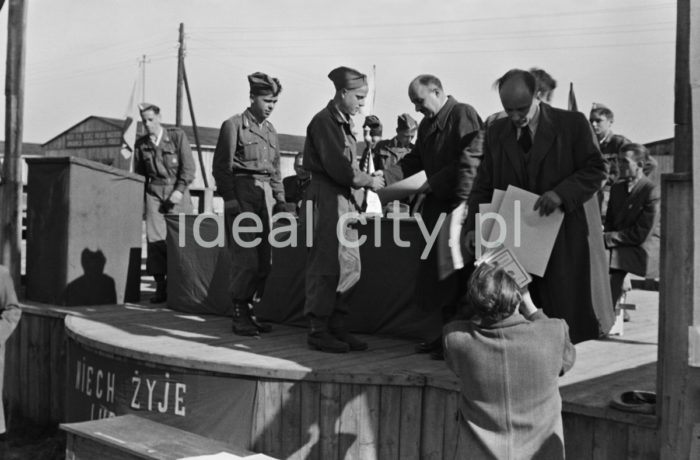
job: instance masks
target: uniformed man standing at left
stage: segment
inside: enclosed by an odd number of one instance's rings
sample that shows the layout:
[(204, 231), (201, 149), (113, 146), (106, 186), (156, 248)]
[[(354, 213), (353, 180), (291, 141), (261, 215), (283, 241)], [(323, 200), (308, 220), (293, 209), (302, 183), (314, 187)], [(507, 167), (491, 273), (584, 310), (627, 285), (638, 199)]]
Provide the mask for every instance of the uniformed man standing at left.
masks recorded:
[(189, 142), (185, 133), (180, 128), (164, 128), (161, 124), (160, 108), (154, 104), (143, 103), (138, 106), (146, 134), (138, 139), (135, 144), (134, 171), (146, 177), (146, 190), (145, 201), (147, 246), (148, 250), (147, 263), (147, 273), (153, 276), (156, 282), (156, 291), (151, 303), (159, 303), (167, 301), (167, 283), (166, 232), (165, 213), (192, 213), (193, 209), (188, 187), (195, 177), (195, 167)]
[[(254, 303), (262, 297), (266, 280), (271, 268), (271, 247), (268, 239), (273, 206), (284, 208), (285, 199), (280, 170), (280, 156), (277, 132), (268, 119), (275, 107), (282, 88), (279, 80), (257, 71), (248, 76), (250, 87), (250, 105), (245, 111), (226, 120), (221, 127), (213, 160), (212, 172), (216, 182), (217, 190), (224, 200), (224, 213), (228, 244), (232, 263), (229, 292), (232, 301), (233, 315), (232, 331), (237, 335), (251, 336), (272, 330), (270, 325), (258, 322), (252, 312)], [(243, 213), (253, 213), (262, 225), (262, 233), (239, 232), (235, 236), (232, 231), (234, 220)], [(252, 226), (251, 219), (241, 217), (239, 226)], [(259, 238), (259, 243), (252, 246), (237, 243), (234, 236), (241, 242), (250, 242)]]

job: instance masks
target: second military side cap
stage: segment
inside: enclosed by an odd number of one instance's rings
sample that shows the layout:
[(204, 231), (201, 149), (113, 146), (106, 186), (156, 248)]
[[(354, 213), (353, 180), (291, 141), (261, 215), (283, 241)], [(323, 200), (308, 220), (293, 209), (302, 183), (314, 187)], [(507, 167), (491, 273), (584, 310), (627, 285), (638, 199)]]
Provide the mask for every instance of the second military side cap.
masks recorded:
[(334, 84), (336, 90), (345, 89), (352, 90), (367, 85), (367, 76), (356, 70), (342, 66), (332, 70), (328, 75), (328, 77)]
[(375, 115), (370, 115), (365, 118), (363, 128), (368, 127), (370, 131), (370, 135), (375, 136), (382, 136), (382, 125), (380, 119)]
[(143, 112), (150, 110), (153, 110), (156, 114), (160, 113), (160, 108), (156, 105), (151, 103), (143, 102), (138, 104), (138, 109), (140, 113)]
[(282, 87), (278, 79), (271, 77), (264, 73), (260, 72), (256, 72), (248, 76), (251, 94), (256, 95), (271, 95), (276, 96), (282, 91)]
[(414, 131), (417, 129), (418, 125), (417, 121), (411, 117), (408, 113), (404, 113), (399, 115), (397, 121), (397, 131)]

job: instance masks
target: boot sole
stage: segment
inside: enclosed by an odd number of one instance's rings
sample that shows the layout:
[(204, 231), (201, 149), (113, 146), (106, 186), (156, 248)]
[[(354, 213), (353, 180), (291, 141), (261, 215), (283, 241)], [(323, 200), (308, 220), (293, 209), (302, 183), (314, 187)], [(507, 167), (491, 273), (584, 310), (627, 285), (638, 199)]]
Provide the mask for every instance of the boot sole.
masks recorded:
[(339, 349), (324, 347), (312, 343), (308, 343), (308, 346), (313, 350), (315, 350), (323, 352), (340, 354), (350, 352), (349, 348)]

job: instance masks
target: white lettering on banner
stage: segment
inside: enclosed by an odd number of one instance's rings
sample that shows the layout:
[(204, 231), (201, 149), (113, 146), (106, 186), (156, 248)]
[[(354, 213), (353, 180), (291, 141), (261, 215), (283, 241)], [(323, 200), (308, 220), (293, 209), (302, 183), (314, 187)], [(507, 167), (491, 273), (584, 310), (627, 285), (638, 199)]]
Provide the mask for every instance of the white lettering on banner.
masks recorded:
[(105, 402), (113, 403), (115, 395), (115, 382), (116, 378), (115, 373), (87, 364), (85, 356), (80, 359), (76, 360), (76, 368), (75, 389), (84, 394), (91, 397), (94, 395), (98, 400), (102, 400), (103, 396), (105, 397)]
[[(169, 406), (171, 378), (169, 373), (164, 373), (164, 379), (160, 380), (156, 378), (139, 376), (139, 371), (135, 370), (131, 381), (133, 390), (130, 407), (137, 410), (142, 408), (142, 401), (144, 404), (144, 410), (151, 412), (168, 413)], [(187, 388), (185, 383), (175, 382), (174, 401), (172, 412), (176, 415), (185, 416), (186, 412), (185, 400), (184, 396)], [(161, 396), (160, 401), (157, 396)]]
[(168, 408), (169, 391), (170, 387), (170, 382), (168, 381), (170, 378), (170, 374), (166, 372), (165, 376), (166, 380), (164, 392), (162, 402), (158, 403), (158, 412), (162, 413), (166, 413)]
[(176, 383), (175, 398), (175, 414), (182, 416), (186, 416), (186, 409), (184, 405), (184, 396), (181, 396), (181, 392), (182, 394), (186, 393), (186, 385), (182, 383)]
[(94, 420), (106, 418), (114, 417), (117, 415), (112, 411), (106, 407), (101, 404), (97, 406), (93, 403), (90, 410), (90, 420)]
[(137, 400), (141, 383), (141, 379), (138, 375), (138, 371), (134, 371), (135, 375), (132, 378), (132, 383), (136, 386), (134, 390), (133, 395), (131, 402), (130, 407), (134, 409), (139, 409), (141, 408), (140, 404)]

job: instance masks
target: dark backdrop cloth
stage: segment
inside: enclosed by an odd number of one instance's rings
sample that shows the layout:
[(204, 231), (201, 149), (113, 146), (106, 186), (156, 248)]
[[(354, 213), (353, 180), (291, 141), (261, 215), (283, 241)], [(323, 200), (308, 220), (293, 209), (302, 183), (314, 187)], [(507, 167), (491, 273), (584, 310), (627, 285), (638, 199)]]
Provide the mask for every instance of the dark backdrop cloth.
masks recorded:
[[(353, 290), (341, 301), (348, 302), (350, 311), (348, 321), (350, 328), (356, 332), (422, 339), (436, 336), (441, 330), (440, 311), (426, 312), (419, 308), (415, 301), (415, 289), (420, 255), (423, 247), (423, 238), (415, 220), (401, 220), (399, 231), (400, 239), (411, 243), (409, 248), (398, 247), (393, 240), (393, 220), (382, 219), (380, 226), (381, 244), (375, 248), (375, 222), (369, 219), (366, 225), (359, 224), (360, 235), (366, 236), (368, 240), (361, 246), (362, 272), (360, 280)], [(229, 315), (231, 307), (228, 291), (229, 272), (231, 265), (225, 241), (222, 216), (166, 215), (168, 255), (168, 306), (179, 311), (208, 314)], [(299, 245), (295, 247), (273, 248), (273, 263), (262, 300), (256, 309), (256, 315), (261, 319), (279, 323), (303, 326), (307, 324), (303, 316), (305, 263), (307, 249), (304, 243), (305, 227), (302, 222), (297, 229)], [(215, 247), (203, 247), (201, 241), (217, 243)], [(196, 241), (194, 232), (198, 229), (200, 241)], [(283, 241), (287, 238), (281, 233), (277, 239)]]

